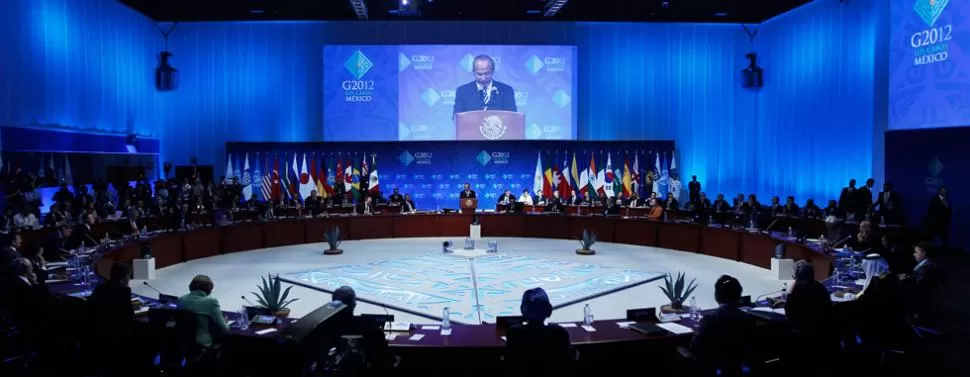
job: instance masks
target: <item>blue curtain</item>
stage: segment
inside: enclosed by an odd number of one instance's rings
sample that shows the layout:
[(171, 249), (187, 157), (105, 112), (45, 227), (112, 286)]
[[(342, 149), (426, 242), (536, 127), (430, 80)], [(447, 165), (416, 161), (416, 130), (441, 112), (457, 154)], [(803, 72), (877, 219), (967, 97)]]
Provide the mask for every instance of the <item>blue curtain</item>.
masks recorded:
[(162, 49), (162, 38), (150, 20), (115, 1), (63, 0), (6, 0), (0, 15), (0, 44), (3, 56), (0, 60), (0, 125), (14, 125), (44, 127), (54, 126), (78, 130), (124, 133), (133, 132), (145, 135), (154, 134), (160, 125), (158, 99), (153, 86), (153, 71), (156, 64), (156, 53)]
[(886, 111), (885, 105), (877, 102), (876, 82), (886, 77), (877, 75), (876, 64), (886, 64), (886, 55), (876, 55), (878, 35), (887, 31), (880, 15), (885, 0), (859, 0), (843, 3), (837, 0), (817, 0), (812, 3), (764, 23), (755, 40), (761, 66), (765, 69), (765, 86), (758, 95), (757, 110), (759, 118), (744, 131), (754, 144), (738, 160), (750, 161), (751, 167), (741, 178), (744, 187), (755, 187), (760, 194), (793, 194), (800, 203), (810, 196), (816, 200), (835, 198), (850, 178), (856, 178), (860, 185), (873, 174), (875, 139), (881, 144), (884, 125), (874, 123), (877, 115)]

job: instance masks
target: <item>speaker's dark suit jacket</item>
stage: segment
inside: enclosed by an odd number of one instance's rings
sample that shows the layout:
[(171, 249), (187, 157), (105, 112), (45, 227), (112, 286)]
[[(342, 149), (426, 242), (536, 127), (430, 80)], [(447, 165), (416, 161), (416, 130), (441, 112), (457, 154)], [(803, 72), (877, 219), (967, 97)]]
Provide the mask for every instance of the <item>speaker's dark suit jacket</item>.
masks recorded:
[(753, 319), (733, 305), (721, 305), (718, 309), (702, 318), (700, 326), (690, 343), (690, 348), (696, 355), (701, 363), (707, 367), (719, 369), (727, 375), (740, 375), (741, 365), (749, 355), (750, 349), (750, 339), (754, 331), (755, 323)]
[[(487, 106), (483, 102), (483, 98), (481, 93), (478, 89), (476, 82), (472, 81), (457, 88), (455, 95), (454, 113), (482, 110)], [(517, 111), (517, 107), (514, 95), (514, 91), (512, 87), (506, 84), (497, 81), (493, 81), (492, 87), (496, 89), (492, 94), (487, 109), (490, 110)]]
[(461, 191), (460, 196), (461, 199), (470, 198), (476, 198), (476, 193), (474, 190), (470, 190), (466, 191), (462, 190), (464, 191)]

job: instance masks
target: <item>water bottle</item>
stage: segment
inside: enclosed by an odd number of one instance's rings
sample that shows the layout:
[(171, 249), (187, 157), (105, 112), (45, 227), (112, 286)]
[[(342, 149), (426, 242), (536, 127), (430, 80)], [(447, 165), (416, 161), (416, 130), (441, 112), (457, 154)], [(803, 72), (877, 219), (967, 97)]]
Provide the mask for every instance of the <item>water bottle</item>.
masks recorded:
[(450, 320), (450, 311), (448, 307), (444, 307), (442, 311), (442, 317), (441, 328), (444, 332), (444, 330), (449, 330), (451, 329)]
[(749, 228), (750, 230), (754, 230), (755, 228), (755, 223), (754, 218), (752, 215), (749, 222)]
[(689, 302), (689, 316), (692, 322), (696, 323), (698, 319), (698, 309), (695, 296), (692, 296)]
[(787, 283), (783, 283), (781, 291), (781, 299), (783, 300), (787, 300), (788, 294), (788, 288)]
[(713, 215), (709, 215), (709, 220), (708, 224), (710, 225), (714, 225)]
[(793, 229), (790, 225), (788, 228), (788, 238), (794, 238), (794, 234)]
[(246, 310), (245, 305), (239, 312), (238, 326), (240, 330), (245, 331), (249, 328), (250, 320), (249, 322), (248, 314)]
[(593, 321), (593, 315), (590, 308), (589, 304), (585, 304), (584, 309), (584, 317), (583, 322), (585, 326), (591, 326)]
[(668, 215), (667, 211), (664, 211), (663, 214), (663, 222), (667, 222), (668, 216)]

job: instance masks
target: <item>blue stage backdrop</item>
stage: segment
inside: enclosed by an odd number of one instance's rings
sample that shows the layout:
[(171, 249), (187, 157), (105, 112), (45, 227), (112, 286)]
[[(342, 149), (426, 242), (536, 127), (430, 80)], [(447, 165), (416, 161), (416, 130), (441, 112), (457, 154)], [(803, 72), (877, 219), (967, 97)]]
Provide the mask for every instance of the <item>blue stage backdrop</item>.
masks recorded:
[(495, 63), (494, 81), (509, 85), (514, 90), (508, 93), (496, 90), (496, 96), (514, 96), (515, 110), (525, 114), (527, 123), (525, 139), (576, 139), (576, 107), (572, 105), (576, 86), (576, 46), (422, 45), (329, 45), (324, 47), (323, 82), (324, 124), (341, 126), (324, 128), (324, 139), (333, 141), (456, 140), (453, 114), (457, 88), (475, 80), (472, 67), (475, 55), (489, 55)]
[(944, 185), (948, 187), (949, 201), (953, 208), (953, 217), (951, 225), (951, 245), (964, 248), (970, 247), (970, 237), (965, 230), (970, 229), (970, 196), (965, 195), (970, 189), (970, 178), (966, 173), (970, 168), (970, 152), (963, 143), (958, 141), (970, 140), (970, 127), (892, 131), (886, 133), (886, 153), (887, 181), (893, 183), (894, 188), (902, 197), (909, 225), (914, 226), (921, 226), (927, 213), (929, 201), (937, 192), (939, 186)]
[[(462, 185), (467, 182), (478, 192), (479, 208), (489, 209), (495, 207), (498, 196), (508, 188), (518, 197), (525, 188), (533, 192), (537, 168), (544, 174), (559, 171), (568, 176), (571, 183), (581, 179), (592, 163), (601, 182), (622, 192), (622, 183), (628, 170), (631, 182), (638, 182), (639, 188), (630, 187), (642, 195), (655, 188), (663, 195), (672, 187), (676, 193), (680, 187), (673, 141), (586, 142), (566, 141), (505, 141), (477, 142), (473, 141), (428, 142), (339, 143), (227, 143), (228, 161), (225, 176), (240, 176), (240, 181), (260, 198), (270, 193), (264, 183), (269, 181), (268, 173), (274, 168), (304, 196), (316, 187), (312, 183), (314, 177), (326, 176), (330, 187), (336, 183), (338, 165), (345, 171), (358, 172), (359, 176), (353, 181), (368, 180), (363, 167), (365, 159), (368, 172), (376, 171), (380, 187), (386, 196), (397, 186), (403, 194), (411, 194), (418, 209), (455, 208)], [(647, 183), (655, 176), (654, 183)]]

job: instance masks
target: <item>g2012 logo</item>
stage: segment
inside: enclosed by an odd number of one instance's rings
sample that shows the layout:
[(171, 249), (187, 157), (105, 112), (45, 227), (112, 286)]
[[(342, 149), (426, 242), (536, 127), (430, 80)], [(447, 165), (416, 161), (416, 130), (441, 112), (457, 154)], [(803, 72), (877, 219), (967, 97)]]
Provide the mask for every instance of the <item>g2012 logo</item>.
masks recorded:
[(376, 85), (375, 81), (362, 79), (374, 65), (372, 61), (358, 48), (344, 63), (344, 68), (354, 79), (341, 81), (341, 88), (344, 90), (345, 102), (371, 102)]
[(953, 38), (953, 24), (948, 24), (937, 27), (936, 23), (942, 15), (950, 0), (917, 0), (913, 11), (931, 28), (911, 34), (910, 43), (914, 51), (914, 66), (943, 62), (949, 59), (949, 43)]

